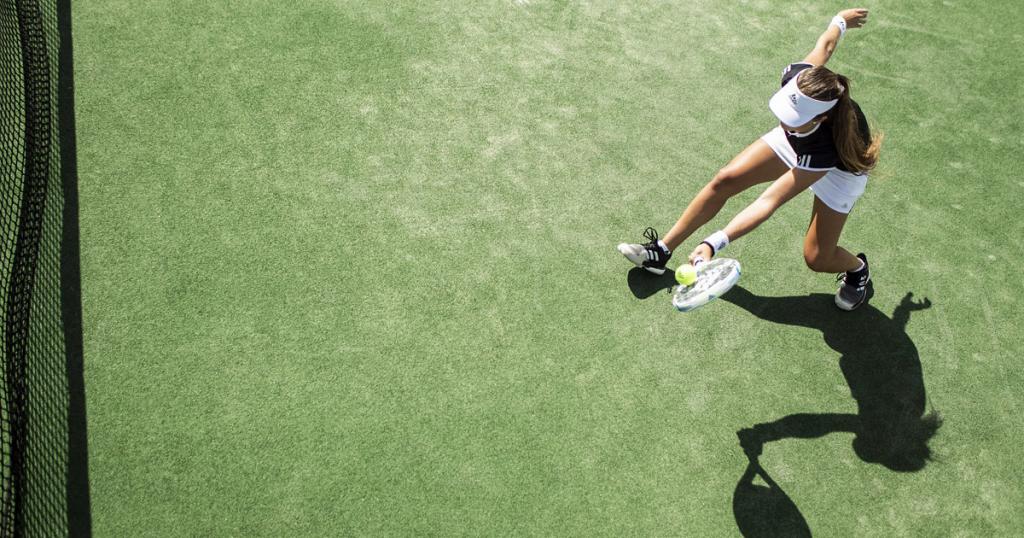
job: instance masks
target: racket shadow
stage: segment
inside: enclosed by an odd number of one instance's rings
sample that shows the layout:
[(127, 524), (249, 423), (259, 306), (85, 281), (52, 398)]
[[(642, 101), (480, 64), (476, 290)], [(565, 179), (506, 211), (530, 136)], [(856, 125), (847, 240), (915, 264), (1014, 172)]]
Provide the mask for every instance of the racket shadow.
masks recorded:
[[(757, 459), (753, 458), (749, 462), (745, 472), (736, 485), (733, 496), (733, 512), (740, 534), (747, 538), (758, 538), (777, 537), (797, 538), (813, 536), (804, 517), (794, 502), (760, 465)], [(756, 477), (761, 478), (765, 485), (754, 484)]]

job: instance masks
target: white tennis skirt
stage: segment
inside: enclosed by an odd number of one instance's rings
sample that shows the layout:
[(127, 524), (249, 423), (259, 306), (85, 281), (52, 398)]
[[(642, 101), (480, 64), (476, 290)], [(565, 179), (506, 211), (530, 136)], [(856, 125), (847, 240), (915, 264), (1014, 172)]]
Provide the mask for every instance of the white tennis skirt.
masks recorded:
[[(868, 179), (868, 173), (859, 175), (833, 168), (823, 177), (811, 186), (810, 190), (830, 208), (840, 213), (848, 213), (852, 210), (855, 203), (864, 192)], [(797, 156), (786, 138), (783, 129), (777, 126), (761, 137), (784, 163), (791, 168), (796, 166)]]

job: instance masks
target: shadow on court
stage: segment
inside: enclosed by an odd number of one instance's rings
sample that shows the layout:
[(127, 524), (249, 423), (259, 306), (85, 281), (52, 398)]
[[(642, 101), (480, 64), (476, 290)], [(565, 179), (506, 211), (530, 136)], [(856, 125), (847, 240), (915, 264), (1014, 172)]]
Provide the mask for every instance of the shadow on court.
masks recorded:
[(68, 399), (67, 408), (67, 454), (64, 495), (65, 494), (67, 535), (73, 537), (87, 537), (92, 536), (90, 490), (88, 468), (88, 443), (84, 369), (83, 324), (82, 317), (77, 149), (74, 101), (74, 72), (71, 0), (56, 0), (54, 4), (60, 43), (57, 53), (59, 86), (58, 95), (59, 111), (58, 115), (62, 189), (63, 193), (62, 232), (60, 263), (62, 298), (61, 310), (64, 322), (65, 366)]
[(676, 283), (673, 271), (668, 270), (662, 275), (656, 275), (638, 267), (635, 267), (628, 272), (627, 277), (628, 286), (635, 297), (642, 299), (646, 299), (658, 293), (671, 294), (671, 289)]
[[(737, 525), (742, 535), (749, 537), (782, 537), (793, 538), (810, 537), (811, 533), (808, 524), (795, 504), (759, 464), (756, 459), (751, 459), (744, 474), (737, 484), (733, 498), (733, 510)], [(753, 482), (759, 476), (766, 485), (758, 485)]]
[[(739, 285), (721, 298), (769, 322), (820, 330), (826, 344), (841, 355), (839, 365), (857, 405), (857, 413), (808, 413), (788, 415), (773, 422), (758, 424), (737, 432), (750, 464), (735, 490), (733, 506), (738, 525), (744, 536), (797, 536), (803, 517), (781, 489), (770, 479), (757, 460), (765, 443), (791, 438), (817, 438), (835, 432), (854, 433), (852, 448), (861, 460), (882, 465), (893, 471), (910, 472), (921, 470), (932, 457), (928, 443), (942, 424), (938, 413), (926, 411), (927, 400), (918, 350), (906, 332), (911, 312), (931, 307), (930, 300), (914, 301), (912, 293), (907, 293), (890, 317), (868, 303), (849, 313), (837, 311), (831, 294), (811, 294), (806, 296), (770, 297), (756, 296)], [(759, 474), (769, 486), (753, 486), (752, 479)]]

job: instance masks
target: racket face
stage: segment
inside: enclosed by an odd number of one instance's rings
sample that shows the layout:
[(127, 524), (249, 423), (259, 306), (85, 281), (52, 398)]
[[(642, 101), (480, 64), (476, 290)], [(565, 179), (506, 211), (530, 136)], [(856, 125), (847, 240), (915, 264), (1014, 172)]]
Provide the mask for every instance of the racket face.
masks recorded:
[(697, 271), (698, 278), (694, 285), (684, 289), (678, 288), (673, 297), (673, 305), (679, 310), (684, 312), (698, 308), (720, 296), (733, 287), (740, 277), (741, 269), (739, 262), (733, 259), (719, 258), (699, 265)]

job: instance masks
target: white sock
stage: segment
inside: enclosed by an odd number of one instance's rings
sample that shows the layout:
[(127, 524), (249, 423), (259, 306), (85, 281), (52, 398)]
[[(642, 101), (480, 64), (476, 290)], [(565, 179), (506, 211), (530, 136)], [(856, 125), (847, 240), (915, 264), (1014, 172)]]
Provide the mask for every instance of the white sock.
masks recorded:
[(659, 239), (657, 242), (658, 246), (662, 249), (667, 253), (671, 254), (671, 251), (663, 241)]
[(866, 264), (862, 259), (861, 261), (858, 257), (860, 264), (858, 268), (850, 272), (856, 273), (861, 271), (865, 268)]

